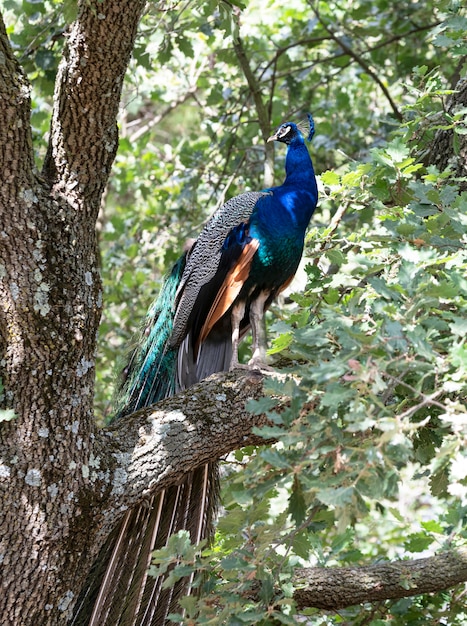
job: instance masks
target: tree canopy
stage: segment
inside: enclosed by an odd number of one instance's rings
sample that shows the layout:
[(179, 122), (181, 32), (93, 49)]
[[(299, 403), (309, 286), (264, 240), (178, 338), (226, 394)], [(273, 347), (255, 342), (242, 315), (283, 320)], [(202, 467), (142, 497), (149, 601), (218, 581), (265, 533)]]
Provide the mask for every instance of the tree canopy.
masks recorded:
[[(111, 418), (114, 375), (164, 275), (189, 239), (224, 199), (283, 178), (284, 154), (264, 143), (270, 131), (282, 121), (302, 121), (312, 112), (317, 132), (309, 148), (319, 178), (320, 202), (308, 234), (304, 262), (296, 282), (268, 316), (271, 363), (281, 374), (264, 379), (264, 395), (247, 403), (248, 412), (266, 417), (252, 430), (256, 443), (225, 455), (222, 476), (223, 504), (213, 545), (198, 549), (182, 532), (154, 557), (153, 572), (177, 563), (171, 579), (196, 571), (202, 594), (184, 599), (184, 624), (364, 624), (368, 625), (465, 624), (465, 561), (449, 562), (459, 577), (439, 586), (419, 588), (436, 593), (414, 594), (419, 579), (436, 581), (442, 562), (429, 562), (435, 569), (396, 571), (402, 593), (351, 601), (354, 591), (330, 585), (335, 604), (300, 603), (298, 590), (309, 585), (308, 568), (356, 568), (427, 557), (465, 547), (467, 506), (467, 221), (466, 120), (467, 14), (457, 1), (392, 3), (386, 0), (186, 2), (149, 2), (141, 19), (123, 86), (118, 117), (119, 143), (97, 222), (104, 306), (99, 332), (95, 409), (100, 426)], [(50, 128), (57, 71), (71, 26), (86, 5), (105, 23), (104, 2), (4, 1), (4, 19), (9, 40), (31, 86), (31, 124), (36, 170), (50, 163)], [(15, 423), (15, 413), (5, 393), (0, 419)]]

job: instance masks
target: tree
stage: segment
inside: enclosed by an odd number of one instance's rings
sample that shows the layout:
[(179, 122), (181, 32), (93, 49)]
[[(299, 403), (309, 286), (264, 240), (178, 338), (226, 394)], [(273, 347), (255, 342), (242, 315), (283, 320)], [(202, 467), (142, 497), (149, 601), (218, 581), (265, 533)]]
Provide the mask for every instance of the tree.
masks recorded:
[[(453, 549), (465, 541), (465, 392), (467, 379), (465, 249), (467, 203), (460, 155), (465, 154), (465, 44), (465, 14), (440, 7), (389, 6), (382, 2), (298, 4), (284, 9), (273, 5), (258, 20), (258, 8), (204, 2), (188, 10), (156, 4), (146, 15), (144, 2), (95, 2), (26, 4), (27, 17), (17, 28), (1, 25), (0, 42), (4, 70), (0, 78), (2, 178), (0, 209), (0, 324), (2, 531), (1, 618), (13, 624), (59, 624), (67, 620), (96, 553), (124, 509), (203, 461), (237, 451), (226, 466), (224, 507), (216, 546), (201, 553), (179, 535), (155, 559), (155, 568), (178, 562), (174, 576), (191, 568), (204, 573), (205, 594), (187, 600), (187, 615), (252, 623), (295, 622), (295, 606), (334, 609), (350, 605), (340, 578), (341, 601), (311, 599), (302, 581), (331, 572), (303, 569), (314, 564), (360, 566), (379, 558), (393, 559), (446, 545), (452, 551), (416, 565), (391, 564), (401, 582), (375, 596), (373, 587), (357, 601), (404, 597), (447, 588), (467, 579), (465, 551)], [(109, 274), (123, 278), (107, 301), (97, 405), (104, 414), (110, 363), (142, 304), (123, 307), (121, 302), (141, 302), (136, 291), (158, 265), (170, 263), (180, 240), (203, 219), (223, 187), (233, 194), (245, 186), (258, 186), (273, 166), (272, 153), (265, 157), (260, 138), (275, 121), (305, 113), (302, 102), (311, 102), (319, 128), (314, 157), (322, 174), (322, 217), (310, 234), (306, 289), (271, 327), (272, 354), (281, 354), (283, 378), (231, 373), (206, 381), (190, 392), (104, 429), (96, 429), (93, 410), (96, 338), (103, 303), (97, 236), (104, 248), (104, 288)], [(464, 620), (460, 592), (421, 597), (402, 604), (374, 605), (368, 615), (353, 607), (344, 615), (358, 623), (427, 623), (444, 618), (455, 624)], [(421, 520), (410, 506), (398, 510), (399, 484), (415, 483), (414, 500), (428, 512)], [(123, 134), (111, 184), (109, 178), (118, 146), (117, 119), (121, 98), (127, 105), (120, 122)], [(179, 81), (146, 80), (153, 66), (152, 49), (160, 77), (170, 70)], [(177, 445), (160, 451), (160, 431), (172, 433)], [(161, 230), (154, 244), (141, 235), (156, 221)], [(438, 145), (449, 146), (450, 160), (438, 162)], [(107, 207), (95, 235), (103, 195), (108, 185)], [(182, 431), (173, 411), (183, 412), (188, 429)], [(311, 609), (316, 625), (333, 619)], [(44, 112), (51, 101), (50, 84), (56, 84), (50, 118)], [(183, 138), (173, 131), (183, 118)], [(437, 576), (448, 563), (449, 579)], [(48, 140), (40, 135), (50, 120)], [(164, 241), (164, 253), (150, 255)], [(30, 81), (34, 89), (31, 115)]]

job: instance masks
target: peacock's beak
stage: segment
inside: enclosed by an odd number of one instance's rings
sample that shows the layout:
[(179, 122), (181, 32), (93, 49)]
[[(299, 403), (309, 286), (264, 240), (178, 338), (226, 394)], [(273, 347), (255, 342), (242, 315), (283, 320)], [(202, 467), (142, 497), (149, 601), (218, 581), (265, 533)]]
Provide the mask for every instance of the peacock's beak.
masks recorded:
[(271, 136), (267, 139), (267, 143), (269, 143), (269, 142), (277, 140), (277, 133), (275, 133), (275, 134)]

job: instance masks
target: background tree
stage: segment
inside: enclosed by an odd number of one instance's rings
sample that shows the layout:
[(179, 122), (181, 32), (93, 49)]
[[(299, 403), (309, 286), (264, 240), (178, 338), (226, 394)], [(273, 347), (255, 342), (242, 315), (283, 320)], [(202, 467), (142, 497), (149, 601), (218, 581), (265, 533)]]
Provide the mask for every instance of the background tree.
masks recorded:
[[(173, 576), (193, 568), (203, 571), (206, 595), (188, 599), (186, 618), (229, 620), (233, 623), (297, 623), (296, 606), (312, 615), (313, 623), (395, 624), (465, 623), (462, 587), (423, 597), (416, 592), (445, 589), (465, 579), (465, 552), (452, 550), (465, 542), (466, 470), (466, 201), (465, 192), (465, 14), (456, 3), (321, 2), (261, 3), (189, 3), (95, 2), (6, 2), (0, 41), (3, 70), (0, 77), (2, 180), (0, 195), (0, 269), (2, 310), (0, 324), (2, 530), (1, 617), (15, 624), (62, 624), (69, 615), (94, 555), (124, 508), (198, 463), (191, 440), (163, 464), (157, 442), (157, 428), (172, 428), (169, 414), (142, 415), (100, 432), (94, 428), (93, 402), (101, 422), (111, 415), (110, 389), (115, 363), (157, 289), (155, 283), (222, 198), (264, 185), (275, 166), (280, 179), (284, 164), (265, 151), (263, 138), (277, 123), (313, 112), (318, 130), (311, 150), (321, 179), (321, 207), (310, 233), (303, 282), (287, 304), (271, 313), (272, 354), (290, 379), (268, 379), (263, 397), (259, 381), (230, 375), (211, 382), (167, 406), (183, 410), (196, 427), (192, 434), (213, 457), (251, 442), (228, 458), (224, 479), (224, 505), (215, 546), (201, 555), (180, 535), (156, 558), (156, 567), (182, 561)], [(426, 569), (396, 568), (396, 582), (379, 597), (373, 593), (389, 575), (384, 569), (364, 596), (346, 588), (348, 570), (327, 603), (304, 595), (309, 566), (358, 566), (382, 560), (428, 555), (450, 548), (446, 561), (429, 559)], [(94, 395), (94, 357), (102, 300), (105, 306), (99, 333), (99, 365)], [(341, 609), (365, 598), (381, 603)], [(244, 412), (242, 397), (259, 397)], [(259, 446), (262, 437), (279, 443)], [(446, 566), (455, 577), (440, 576)]]

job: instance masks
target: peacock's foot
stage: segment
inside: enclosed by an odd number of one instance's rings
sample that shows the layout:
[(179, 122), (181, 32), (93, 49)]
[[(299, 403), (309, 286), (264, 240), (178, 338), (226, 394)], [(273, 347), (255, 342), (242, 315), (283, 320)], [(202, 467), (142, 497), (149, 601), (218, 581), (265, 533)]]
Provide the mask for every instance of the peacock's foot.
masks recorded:
[(265, 363), (263, 360), (253, 357), (249, 360), (248, 365), (248, 369), (253, 369), (265, 371), (273, 371), (273, 368)]
[(238, 360), (232, 360), (230, 364), (229, 371), (232, 371), (236, 369), (252, 369), (248, 366), (250, 365), (243, 364), (238, 362)]
[(238, 360), (232, 360), (231, 365), (230, 363), (229, 371), (232, 371), (236, 369), (250, 370), (273, 371), (273, 368), (267, 365), (267, 364), (260, 360), (253, 358), (249, 360), (248, 364), (243, 364), (238, 362)]

